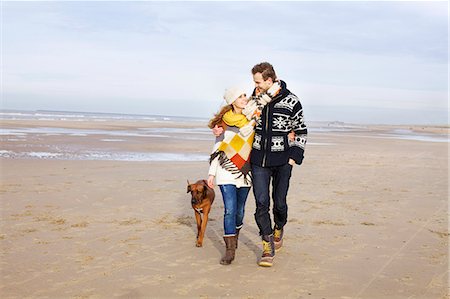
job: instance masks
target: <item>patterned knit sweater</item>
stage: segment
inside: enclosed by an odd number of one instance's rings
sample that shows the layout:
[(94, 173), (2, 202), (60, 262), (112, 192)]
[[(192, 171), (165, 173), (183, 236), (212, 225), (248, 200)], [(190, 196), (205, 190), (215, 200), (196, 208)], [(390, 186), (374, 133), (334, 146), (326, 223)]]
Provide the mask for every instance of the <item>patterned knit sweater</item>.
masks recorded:
[[(299, 99), (292, 93), (288, 90), (284, 81), (280, 81), (281, 85), (281, 90), (278, 95), (274, 97), (270, 103), (266, 105), (262, 111), (261, 116), (257, 121), (255, 129), (255, 135), (251, 155), (251, 163), (264, 167), (279, 166), (287, 163), (291, 157), (297, 164), (301, 164), (303, 160), (306, 141), (307, 139), (307, 129), (303, 117), (303, 110)], [(287, 138), (292, 129), (295, 133), (295, 140), (291, 141)]]

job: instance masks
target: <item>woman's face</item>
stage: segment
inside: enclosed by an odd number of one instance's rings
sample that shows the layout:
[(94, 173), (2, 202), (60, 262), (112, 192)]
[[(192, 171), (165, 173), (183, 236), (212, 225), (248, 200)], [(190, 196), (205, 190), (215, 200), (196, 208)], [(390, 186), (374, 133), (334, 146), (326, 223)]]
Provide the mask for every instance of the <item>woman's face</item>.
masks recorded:
[(248, 100), (246, 96), (246, 94), (243, 94), (233, 102), (233, 106), (237, 108), (244, 109), (248, 102)]

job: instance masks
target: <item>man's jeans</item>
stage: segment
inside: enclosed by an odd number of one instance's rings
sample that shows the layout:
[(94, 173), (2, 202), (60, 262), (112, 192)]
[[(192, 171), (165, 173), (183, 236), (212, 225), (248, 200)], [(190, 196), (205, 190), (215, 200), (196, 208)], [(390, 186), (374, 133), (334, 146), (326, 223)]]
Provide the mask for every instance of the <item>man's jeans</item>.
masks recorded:
[(251, 187), (245, 187), (237, 188), (235, 185), (228, 184), (224, 185), (219, 185), (222, 194), (224, 205), (224, 236), (231, 236), (236, 234), (236, 229), (242, 228), (246, 201), (250, 188)]
[(269, 211), (270, 207), (270, 202), (269, 187), (271, 179), (273, 179), (272, 184), (273, 212), (275, 225), (279, 228), (283, 228), (287, 221), (287, 215), (288, 209), (286, 199), (289, 186), (289, 181), (291, 176), (292, 168), (290, 164), (274, 167), (262, 167), (252, 164), (253, 191), (256, 202), (256, 206), (255, 219), (260, 231), (260, 235), (271, 235), (273, 232)]

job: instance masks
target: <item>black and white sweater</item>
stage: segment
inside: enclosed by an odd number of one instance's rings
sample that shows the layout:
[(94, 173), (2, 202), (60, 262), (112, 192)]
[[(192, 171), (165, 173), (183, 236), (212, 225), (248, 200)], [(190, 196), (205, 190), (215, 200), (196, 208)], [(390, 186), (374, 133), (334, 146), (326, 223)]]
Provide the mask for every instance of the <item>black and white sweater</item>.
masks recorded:
[[(305, 146), (307, 138), (307, 129), (303, 117), (303, 109), (299, 99), (292, 93), (288, 90), (284, 81), (280, 81), (281, 85), (281, 91), (274, 97), (270, 103), (266, 105), (262, 111), (261, 116), (256, 123), (255, 134), (251, 156), (251, 163), (264, 167), (278, 166), (286, 164), (291, 157), (297, 164), (301, 164), (303, 160)], [(295, 140), (291, 141), (287, 138), (292, 129), (295, 133)]]

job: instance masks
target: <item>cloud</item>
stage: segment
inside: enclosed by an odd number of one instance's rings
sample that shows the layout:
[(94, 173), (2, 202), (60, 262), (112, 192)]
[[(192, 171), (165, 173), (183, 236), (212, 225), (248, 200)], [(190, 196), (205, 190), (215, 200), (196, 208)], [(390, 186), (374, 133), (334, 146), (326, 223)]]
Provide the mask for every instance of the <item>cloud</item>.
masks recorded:
[[(448, 54), (447, 3), (374, 2), (172, 2), (4, 2), (3, 7), (3, 46), (5, 106), (13, 109), (19, 97), (22, 104), (29, 97), (30, 107), (49, 104), (44, 98), (59, 98), (58, 107), (76, 109), (76, 102), (84, 109), (97, 109), (114, 97), (116, 112), (126, 112), (137, 107), (144, 113), (165, 113), (165, 105), (176, 104), (173, 113), (182, 114), (187, 110), (180, 103), (191, 102), (208, 107), (203, 113), (209, 115), (221, 103), (222, 93), (227, 86), (240, 83), (252, 88), (250, 69), (256, 62), (269, 61), (273, 63), (280, 77), (286, 80), (293, 90), (303, 96), (307, 106), (312, 101), (321, 105), (362, 105), (373, 108), (390, 107), (416, 109), (427, 107), (448, 110), (448, 104), (444, 96), (448, 91)], [(127, 99), (121, 107), (121, 99)]]

